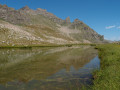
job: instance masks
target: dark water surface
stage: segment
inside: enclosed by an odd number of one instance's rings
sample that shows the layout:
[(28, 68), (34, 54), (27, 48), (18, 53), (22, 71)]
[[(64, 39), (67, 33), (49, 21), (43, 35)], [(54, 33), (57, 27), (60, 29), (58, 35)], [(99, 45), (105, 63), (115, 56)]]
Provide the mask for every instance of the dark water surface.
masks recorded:
[(84, 86), (91, 85), (92, 83), (92, 72), (100, 67), (100, 62), (98, 57), (97, 52), (94, 48), (95, 47), (87, 46), (74, 46), (72, 47), (63, 47), (47, 48), (49, 47), (43, 48), (21, 49), (0, 49), (0, 90), (79, 90), (84, 84)]

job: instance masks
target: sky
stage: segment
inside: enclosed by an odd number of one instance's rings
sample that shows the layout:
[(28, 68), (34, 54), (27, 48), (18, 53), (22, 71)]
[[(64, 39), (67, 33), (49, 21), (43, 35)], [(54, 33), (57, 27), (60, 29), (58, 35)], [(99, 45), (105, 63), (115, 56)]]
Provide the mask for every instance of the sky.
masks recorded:
[(71, 22), (72, 22), (77, 18), (79, 19), (88, 25), (98, 33), (102, 35), (104, 35), (105, 39), (110, 40), (120, 40), (120, 0), (0, 0), (0, 4), (5, 4), (16, 9), (19, 9), (27, 5), (28, 6), (32, 9), (35, 9), (40, 8), (45, 9), (49, 12), (53, 13), (54, 14), (58, 17), (64, 19), (69, 16), (71, 18)]

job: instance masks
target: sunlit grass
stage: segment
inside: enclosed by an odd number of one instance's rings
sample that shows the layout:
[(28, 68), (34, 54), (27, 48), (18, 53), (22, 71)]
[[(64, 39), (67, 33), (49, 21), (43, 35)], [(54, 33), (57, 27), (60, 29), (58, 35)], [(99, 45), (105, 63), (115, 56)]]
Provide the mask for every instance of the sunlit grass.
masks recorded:
[(97, 71), (94, 75), (94, 86), (91, 88), (94, 90), (120, 90), (120, 45), (112, 44), (108, 44), (110, 45), (100, 45), (95, 48), (98, 48), (99, 52), (99, 56), (101, 59), (101, 66), (100, 71)]

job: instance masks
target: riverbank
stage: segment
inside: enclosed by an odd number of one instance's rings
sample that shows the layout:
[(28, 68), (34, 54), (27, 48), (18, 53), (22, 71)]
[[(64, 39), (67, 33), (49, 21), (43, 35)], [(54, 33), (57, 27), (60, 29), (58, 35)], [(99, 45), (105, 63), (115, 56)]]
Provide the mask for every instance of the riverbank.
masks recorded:
[(87, 45), (96, 46), (98, 44), (92, 44), (82, 43), (80, 44), (66, 44), (56, 45), (58, 44), (54, 45), (56, 44), (46, 45), (20, 45), (8, 46), (10, 45), (6, 46), (0, 46), (0, 48), (26, 48), (39, 47), (65, 47), (65, 46), (69, 47), (77, 45)]
[(100, 70), (101, 71), (96, 71), (94, 74), (94, 87), (93, 85), (92, 90), (119, 90), (120, 88), (120, 45), (112, 44), (108, 44), (110, 45), (99, 45), (95, 47), (97, 48), (99, 52), (99, 56), (101, 60), (100, 63), (101, 63)]

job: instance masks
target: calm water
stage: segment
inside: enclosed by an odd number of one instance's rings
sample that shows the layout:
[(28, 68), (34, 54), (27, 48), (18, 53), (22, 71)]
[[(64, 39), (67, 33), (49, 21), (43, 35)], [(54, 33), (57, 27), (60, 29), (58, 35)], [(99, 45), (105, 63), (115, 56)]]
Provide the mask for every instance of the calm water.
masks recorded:
[(43, 48), (21, 49), (0, 49), (0, 90), (77, 90), (75, 89), (79, 90), (84, 84), (84, 86), (91, 85), (92, 83), (92, 72), (100, 67), (100, 63), (99, 59), (97, 55), (97, 51), (93, 48), (95, 47), (85, 46), (75, 46), (71, 47), (65, 47), (47, 48), (49, 47)]

